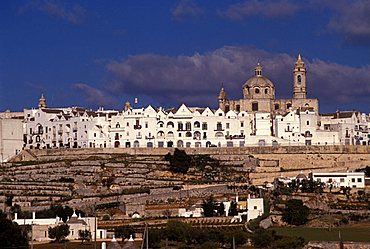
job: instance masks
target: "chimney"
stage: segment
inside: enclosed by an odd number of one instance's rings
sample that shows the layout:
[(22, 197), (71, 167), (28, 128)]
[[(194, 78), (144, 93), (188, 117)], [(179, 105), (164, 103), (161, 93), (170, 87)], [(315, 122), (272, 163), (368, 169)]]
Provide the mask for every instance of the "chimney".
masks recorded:
[(36, 218), (36, 213), (34, 212), (32, 212), (32, 219), (35, 220)]

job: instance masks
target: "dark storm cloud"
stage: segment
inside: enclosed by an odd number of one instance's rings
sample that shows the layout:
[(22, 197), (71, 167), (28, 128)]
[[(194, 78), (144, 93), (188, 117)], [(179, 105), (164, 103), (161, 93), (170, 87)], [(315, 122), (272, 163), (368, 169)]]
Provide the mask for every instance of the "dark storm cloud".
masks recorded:
[(174, 7), (171, 11), (172, 16), (176, 19), (181, 19), (185, 17), (194, 16), (198, 16), (203, 14), (203, 10), (193, 1), (189, 0), (181, 0), (176, 7)]
[(328, 29), (339, 33), (343, 35), (345, 43), (353, 45), (365, 45), (370, 46), (370, 1), (366, 0), (342, 0), (340, 1), (326, 1), (318, 3), (321, 7), (325, 7), (332, 11), (333, 13), (328, 24)]
[(74, 91), (80, 98), (83, 97), (87, 103), (92, 104), (96, 106), (110, 106), (114, 105), (115, 101), (114, 100), (110, 95), (106, 93), (101, 90), (95, 88), (83, 83), (77, 83), (72, 86), (72, 87)]
[(41, 1), (35, 0), (26, 5), (22, 6), (19, 10), (20, 14), (21, 13), (31, 10), (36, 10), (44, 13), (52, 17), (64, 20), (72, 24), (79, 24), (83, 22), (86, 16), (86, 9), (75, 3), (73, 6), (68, 6), (60, 2), (56, 1), (42, 0)]
[[(240, 98), (242, 86), (247, 79), (254, 75), (254, 69), (257, 62), (261, 62), (263, 67), (263, 73), (275, 83), (277, 97), (292, 97), (292, 72), (296, 58), (286, 54), (272, 53), (248, 47), (224, 47), (209, 53), (201, 54), (195, 54), (191, 56), (177, 56), (173, 57), (153, 54), (145, 54), (132, 56), (122, 61), (113, 61), (105, 65), (113, 80), (107, 86), (115, 93), (124, 93), (150, 96), (160, 102), (176, 106), (182, 103), (201, 106), (217, 106), (217, 95), (222, 84), (225, 88), (230, 98)], [(308, 88), (309, 96), (339, 103), (346, 103), (362, 101), (366, 103), (370, 101), (370, 67), (356, 68), (318, 60), (309, 61), (305, 59), (308, 70)]]
[(234, 4), (230, 6), (224, 11), (219, 11), (220, 15), (230, 19), (237, 20), (242, 20), (249, 17), (256, 16), (262, 16), (266, 18), (271, 18), (271, 19), (288, 17), (294, 15), (300, 8), (299, 4), (294, 3), (290, 1), (284, 0), (274, 1), (268, 0), (262, 1), (254, 0), (246, 1), (243, 3)]

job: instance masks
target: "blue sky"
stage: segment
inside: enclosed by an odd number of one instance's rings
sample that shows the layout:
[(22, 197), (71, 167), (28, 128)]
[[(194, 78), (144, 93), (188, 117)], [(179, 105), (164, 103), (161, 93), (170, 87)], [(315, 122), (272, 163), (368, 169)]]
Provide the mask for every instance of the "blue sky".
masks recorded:
[(78, 106), (95, 109), (100, 106), (107, 108), (121, 109), (128, 99), (131, 103), (136, 96), (139, 100), (138, 107), (150, 104), (155, 106), (176, 107), (183, 103), (192, 106), (217, 106), (217, 97), (220, 87), (224, 86), (230, 98), (242, 98), (241, 88), (245, 81), (254, 74), (254, 68), (257, 62), (262, 62), (263, 74), (274, 82), (278, 98), (288, 98), (292, 96), (292, 71), (297, 54), (301, 53), (308, 69), (308, 96), (320, 99), (320, 112), (333, 112), (337, 110), (358, 110), (370, 113), (370, 0), (322, 0), (294, 1), (284, 0), (218, 1), (214, 0), (146, 1), (98, 1), (90, 0), (68, 1), (42, 0), (10, 0), (0, 2), (0, 112), (9, 109), (14, 111), (37, 106), (40, 95), (44, 93), (49, 107)]

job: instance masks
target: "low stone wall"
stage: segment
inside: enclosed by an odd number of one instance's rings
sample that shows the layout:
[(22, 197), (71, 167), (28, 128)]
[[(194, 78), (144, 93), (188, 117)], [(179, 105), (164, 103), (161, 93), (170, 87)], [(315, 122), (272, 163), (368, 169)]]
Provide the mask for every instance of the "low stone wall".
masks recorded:
[[(318, 153), (323, 154), (370, 154), (370, 146), (340, 145), (328, 145), (324, 146), (281, 146), (273, 147), (269, 146), (251, 147), (216, 148), (182, 148), (189, 154), (227, 155), (250, 154), (316, 154)], [(95, 156), (109, 155), (112, 157), (119, 154), (136, 155), (161, 156), (165, 155), (169, 152), (173, 152), (174, 148), (88, 148), (84, 149), (62, 149), (26, 150), (27, 152), (22, 151), (22, 153), (17, 157), (13, 158), (13, 161), (26, 161), (35, 158), (39, 160), (45, 159), (48, 160), (57, 159), (61, 157), (66, 158), (72, 158), (77, 159), (86, 156)]]
[[(311, 241), (313, 242), (309, 242), (304, 248), (305, 249), (336, 249), (341, 248), (340, 246), (340, 242), (338, 241)], [(368, 242), (343, 242), (343, 248), (348, 249), (370, 249), (370, 243)]]

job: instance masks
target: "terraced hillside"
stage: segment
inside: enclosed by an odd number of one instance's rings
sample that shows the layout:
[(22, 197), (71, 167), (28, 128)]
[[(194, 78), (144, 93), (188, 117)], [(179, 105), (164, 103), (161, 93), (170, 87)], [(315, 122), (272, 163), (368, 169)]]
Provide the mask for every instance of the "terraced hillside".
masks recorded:
[(236, 183), (246, 183), (261, 184), (266, 181), (271, 181), (279, 175), (295, 176), (301, 172), (307, 173), (311, 171), (344, 171), (364, 167), (370, 164), (370, 146), (329, 146), (313, 147), (275, 147), (231, 148), (186, 148), (186, 153), (193, 156), (208, 155), (219, 162), (217, 169), (206, 165), (201, 168), (196, 165), (185, 174), (175, 174), (168, 171), (168, 163), (163, 157), (173, 148), (142, 149), (84, 149), (40, 150), (24, 151), (9, 163), (2, 165), (0, 173), (0, 193), (4, 202), (10, 199), (16, 203), (29, 209), (42, 208), (53, 203), (66, 203), (71, 206), (75, 206), (110, 203), (126, 203), (126, 209), (137, 204), (141, 204), (158, 200), (177, 199), (186, 195), (199, 196), (230, 193), (227, 186)]

